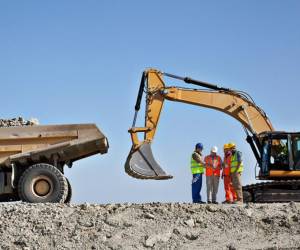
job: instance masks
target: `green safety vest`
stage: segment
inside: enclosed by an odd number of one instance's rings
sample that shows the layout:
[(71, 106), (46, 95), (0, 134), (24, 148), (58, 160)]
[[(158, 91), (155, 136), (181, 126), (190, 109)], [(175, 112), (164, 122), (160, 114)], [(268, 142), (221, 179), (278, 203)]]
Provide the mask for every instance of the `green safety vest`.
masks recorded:
[(203, 174), (204, 172), (204, 166), (200, 163), (196, 162), (193, 158), (193, 155), (191, 158), (191, 170), (192, 174)]
[[(238, 169), (237, 168), (238, 164), (239, 163), (237, 157), (237, 152), (235, 152), (235, 154), (231, 156), (231, 173), (238, 172), (239, 173), (243, 171), (243, 163), (242, 161)], [(237, 170), (236, 172), (236, 168)]]

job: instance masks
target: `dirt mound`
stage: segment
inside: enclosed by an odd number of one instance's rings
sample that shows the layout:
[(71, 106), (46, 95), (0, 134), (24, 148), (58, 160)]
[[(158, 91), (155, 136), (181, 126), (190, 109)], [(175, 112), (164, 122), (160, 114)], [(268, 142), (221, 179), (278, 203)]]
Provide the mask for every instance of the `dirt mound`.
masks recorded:
[(90, 204), (76, 205), (42, 204), (34, 204), (13, 203), (0, 205), (1, 224), (0, 222), (1, 249), (152, 249), (277, 249), (300, 249), (300, 204), (291, 203), (287, 204), (251, 205), (240, 206), (236, 205), (208, 205), (176, 204), (142, 204), (88, 205)]
[(8, 127), (25, 126), (29, 126), (38, 125), (39, 123), (37, 119), (35, 118), (33, 118), (29, 120), (25, 120), (24, 118), (20, 117), (16, 118), (6, 119), (0, 119), (0, 127)]

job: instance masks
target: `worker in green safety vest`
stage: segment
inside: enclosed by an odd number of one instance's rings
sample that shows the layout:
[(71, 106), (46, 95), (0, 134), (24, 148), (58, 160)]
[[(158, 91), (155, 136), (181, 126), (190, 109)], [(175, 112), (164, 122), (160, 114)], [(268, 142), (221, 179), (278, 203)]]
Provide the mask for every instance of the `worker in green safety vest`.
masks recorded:
[(204, 172), (205, 162), (204, 163), (204, 158), (202, 154), (203, 148), (203, 144), (201, 143), (197, 143), (195, 147), (195, 151), (193, 153), (191, 157), (191, 172), (193, 177), (192, 180), (192, 197), (193, 203), (206, 203), (204, 202), (203, 202), (201, 197), (202, 181), (202, 176)]
[(231, 165), (230, 174), (232, 182), (232, 184), (237, 196), (237, 200), (233, 202), (237, 204), (242, 204), (243, 202), (243, 197), (242, 186), (241, 175), (243, 171), (243, 167), (242, 154), (241, 152), (236, 150), (236, 146), (235, 143), (230, 143), (227, 145), (229, 145), (231, 152)]

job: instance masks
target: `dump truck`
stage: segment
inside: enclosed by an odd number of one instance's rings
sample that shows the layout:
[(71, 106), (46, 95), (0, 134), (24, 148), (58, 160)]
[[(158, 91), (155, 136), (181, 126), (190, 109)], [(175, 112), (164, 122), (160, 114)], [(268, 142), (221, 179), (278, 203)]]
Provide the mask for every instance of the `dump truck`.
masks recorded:
[(64, 175), (64, 170), (65, 166), (72, 167), (73, 162), (99, 153), (103, 154), (107, 153), (109, 147), (108, 140), (95, 124), (70, 124), (68, 125), (41, 125), (27, 126), (5, 127), (0, 128), (0, 201), (16, 201), (21, 200), (26, 202), (39, 203), (49, 202), (66, 203), (70, 201), (72, 195), (72, 191), (70, 183)]
[[(149, 69), (143, 72), (135, 108), (135, 113), (132, 126), (129, 130), (132, 142), (132, 146), (125, 164), (125, 171), (131, 176), (140, 179), (150, 179), (161, 180), (173, 178), (172, 176), (166, 173), (161, 167), (155, 159), (152, 153), (151, 147), (158, 125), (165, 100), (199, 106), (216, 110), (224, 113), (236, 119), (242, 126), (246, 135), (246, 140), (249, 144), (257, 162), (255, 169), (255, 175), (256, 179), (266, 181), (264, 182), (247, 185), (243, 187), (244, 201), (249, 202), (277, 202), (300, 201), (300, 132), (290, 132), (276, 131), (273, 126), (265, 111), (256, 104), (251, 96), (244, 91), (235, 90), (206, 82), (192, 79), (192, 78), (179, 76), (154, 69)], [(136, 126), (137, 117), (140, 109), (141, 103), (144, 93), (146, 94), (145, 123), (143, 127)], [(164, 77), (175, 79), (198, 87), (189, 88), (174, 86), (166, 86)], [(143, 140), (139, 139), (138, 134), (144, 134)]]

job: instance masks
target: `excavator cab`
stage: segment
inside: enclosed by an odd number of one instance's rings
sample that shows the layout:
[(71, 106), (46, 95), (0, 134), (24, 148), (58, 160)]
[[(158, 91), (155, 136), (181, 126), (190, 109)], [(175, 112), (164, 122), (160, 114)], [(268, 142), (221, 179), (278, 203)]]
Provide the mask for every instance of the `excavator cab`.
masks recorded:
[(273, 132), (269, 132), (264, 134), (261, 138), (261, 165), (260, 163), (261, 170), (259, 174), (258, 179), (277, 179), (279, 178), (292, 179), (300, 176), (300, 133)]

